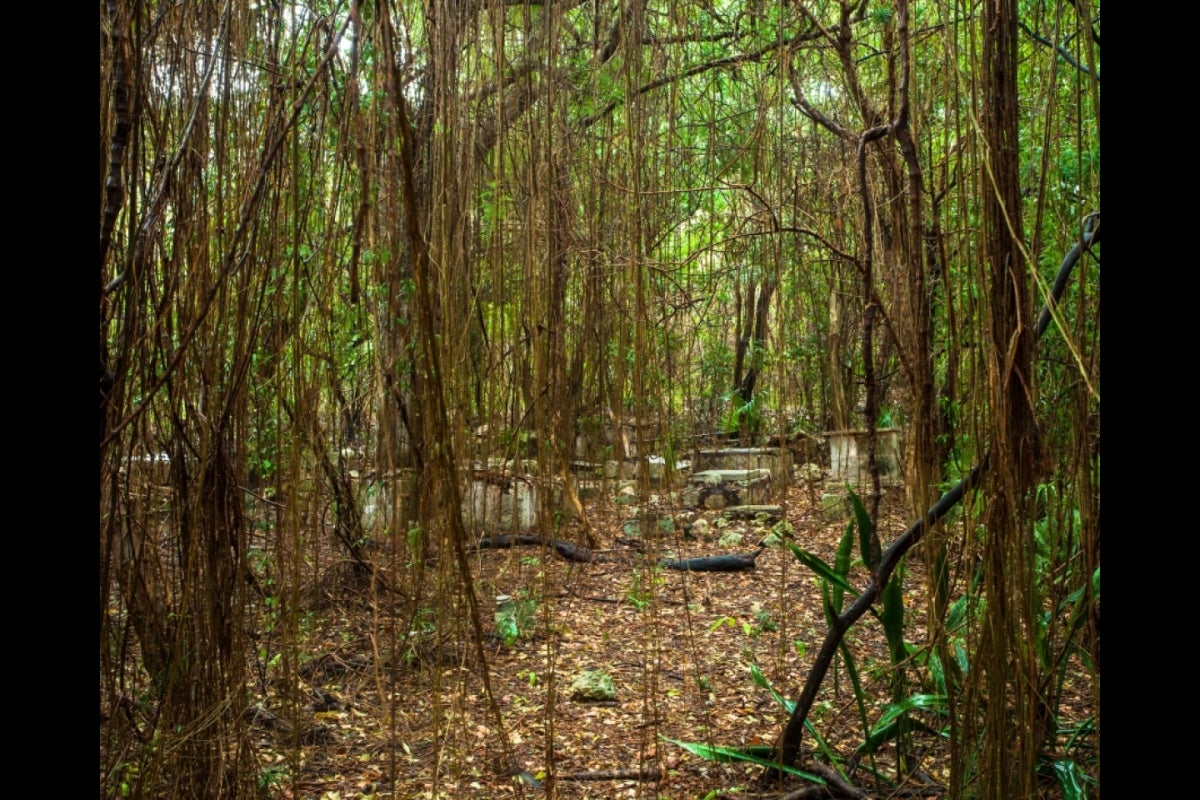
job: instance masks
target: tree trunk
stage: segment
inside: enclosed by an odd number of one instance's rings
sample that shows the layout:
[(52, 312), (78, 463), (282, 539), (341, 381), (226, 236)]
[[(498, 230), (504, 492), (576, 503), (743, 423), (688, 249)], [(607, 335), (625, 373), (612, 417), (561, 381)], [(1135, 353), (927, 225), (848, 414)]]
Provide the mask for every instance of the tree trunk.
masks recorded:
[[(1016, 0), (999, 0), (983, 4), (981, 21), (984, 49), (983, 133), (988, 151), (981, 181), (985, 277), (988, 290), (987, 351), (990, 424), (993, 434), (991, 478), (987, 486), (987, 516), (983, 558), (985, 609), (976, 669), (972, 670), (972, 693), (984, 711), (982, 748), (978, 759), (979, 782), (990, 798), (1032, 797), (1037, 793), (1036, 766), (1043, 739), (1037, 712), (1037, 661), (1028, 632), (1036, 628), (1029, 602), (1032, 592), (1032, 523), (1029, 492), (1034, 478), (1037, 446), (1033, 414), (1032, 354), (1034, 342), (1030, 296), (1022, 238), (1017, 89), (1017, 46), (1018, 16)], [(966, 720), (966, 739), (974, 742), (974, 720)], [(957, 773), (961, 777), (968, 767), (959, 763)]]
[(846, 303), (844, 294), (835, 287), (830, 293), (826, 356), (827, 383), (829, 387), (828, 422), (830, 430), (845, 431), (852, 427), (851, 417), (855, 399), (854, 386), (847, 362), (849, 355), (847, 332)]

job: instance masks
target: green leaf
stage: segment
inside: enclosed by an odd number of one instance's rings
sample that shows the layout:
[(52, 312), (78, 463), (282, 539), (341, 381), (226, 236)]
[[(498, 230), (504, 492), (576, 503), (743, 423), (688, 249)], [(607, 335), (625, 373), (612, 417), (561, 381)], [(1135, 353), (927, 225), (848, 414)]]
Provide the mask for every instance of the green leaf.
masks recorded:
[(857, 597), (861, 593), (857, 590), (842, 576), (821, 559), (792, 543), (788, 543), (788, 546), (799, 561), (835, 586), (839, 586)]
[(520, 637), (520, 632), (514, 615), (511, 612), (502, 614), (497, 621), (498, 631), (503, 639), (506, 646), (512, 647)]
[(825, 615), (827, 624), (832, 627), (835, 623), (835, 619), (838, 615), (838, 611), (834, 606), (829, 581), (823, 580), (820, 582), (822, 595), (822, 605)]
[(836, 769), (843, 779), (849, 782), (849, 778), (839, 765), (840, 759), (831, 749), (824, 739), (817, 730), (810, 720), (805, 719), (805, 727), (826, 757), (827, 761)]
[(947, 634), (956, 631), (965, 621), (968, 596), (964, 595), (951, 605), (947, 614), (946, 628)]
[[(1063, 749), (1063, 752), (1070, 752), (1076, 745), (1077, 740), (1082, 737), (1092, 734), (1095, 729), (1095, 717), (1089, 717), (1074, 727)], [(1062, 728), (1059, 733), (1066, 733), (1072, 729), (1066, 728)]]
[(760, 671), (756, 664), (751, 664), (750, 668), (752, 680), (761, 688), (767, 691), (780, 706), (789, 714), (793, 713), (795, 707), (795, 703), (784, 698), (780, 695)]
[(775, 749), (773, 745), (746, 745), (735, 749), (743, 755), (767, 760), (771, 760), (774, 755)]
[[(847, 526), (838, 547), (835, 559), (834, 570), (844, 578), (848, 576), (853, 545), (854, 523), (850, 522)], [(839, 587), (835, 586), (833, 590), (832, 602), (836, 615), (842, 612), (844, 590)]]
[[(698, 743), (681, 742), (664, 736), (664, 740), (680, 747), (706, 760), (723, 763), (730, 762), (748, 762), (775, 769), (782, 772), (800, 777), (819, 785), (825, 785), (825, 780), (819, 776), (767, 759), (746, 751), (751, 748), (736, 749)], [(768, 751), (773, 752), (773, 748), (767, 746)]]
[(935, 608), (942, 609), (944, 614), (949, 603), (950, 591), (950, 572), (944, 546), (936, 555), (934, 561), (934, 572)]
[(935, 709), (943, 712), (946, 707), (946, 699), (945, 695), (916, 694), (897, 704), (890, 704), (884, 713), (871, 729), (867, 739), (858, 749), (860, 756), (875, 752), (882, 744), (894, 736), (898, 728), (897, 723), (902, 716), (915, 709)]
[(902, 590), (902, 575), (898, 571), (885, 586), (883, 594), (883, 606), (881, 618), (889, 646), (893, 665), (903, 662), (907, 655), (905, 651), (903, 638), (904, 628), (904, 612)]
[(927, 662), (931, 677), (935, 686), (940, 693), (946, 694), (946, 686), (945, 671), (940, 656), (932, 650), (929, 654)]
[(1075, 761), (1062, 760), (1054, 762), (1053, 767), (1065, 800), (1087, 800), (1088, 794), (1086, 789), (1084, 776)]
[(870, 517), (858, 496), (852, 490), (848, 490), (850, 499), (857, 523), (859, 534), (860, 551), (863, 562), (871, 572), (875, 571), (881, 559), (881, 554), (879, 542), (873, 535), (873, 529)]
[(726, 616), (722, 616), (709, 626), (708, 630), (710, 633), (715, 631), (724, 625), (736, 626), (736, 622), (732, 617)]
[(868, 729), (866, 696), (862, 686), (854, 658), (844, 639), (839, 645), (840, 652), (853, 688), (856, 704), (858, 708), (864, 732)]

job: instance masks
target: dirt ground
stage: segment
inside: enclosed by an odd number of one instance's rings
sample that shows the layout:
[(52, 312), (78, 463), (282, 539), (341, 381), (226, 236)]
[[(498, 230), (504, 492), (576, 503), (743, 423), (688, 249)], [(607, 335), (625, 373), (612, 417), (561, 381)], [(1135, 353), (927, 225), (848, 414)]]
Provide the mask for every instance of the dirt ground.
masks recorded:
[[(542, 797), (552, 779), (559, 799), (780, 797), (783, 790), (758, 791), (759, 766), (704, 760), (669, 740), (734, 748), (774, 743), (787, 717), (782, 707), (750, 677), (753, 663), (785, 698), (796, 698), (826, 631), (819, 582), (785, 547), (771, 546), (760, 552), (753, 572), (687, 572), (653, 567), (660, 556), (687, 557), (753, 552), (769, 527), (739, 520), (720, 527), (721, 511), (699, 511), (709, 530), (684, 514), (670, 534), (642, 539), (642, 553), (627, 544), (629, 507), (615, 505), (611, 494), (585, 503), (602, 552), (620, 561), (583, 564), (567, 562), (548, 548), (530, 547), (472, 552), (488, 677), (516, 767), (508, 768), (466, 612), (405, 610), (404, 599), (350, 585), (326, 592), (324, 607), (306, 613), (295, 682), (256, 680), (252, 701), (296, 720), (286, 734), (260, 721), (253, 729), (271, 796), (302, 798), (471, 798)], [(797, 544), (831, 563), (849, 517), (843, 506), (820, 499), (833, 486), (792, 486), (779, 499)], [(834, 752), (845, 758), (864, 740), (860, 716), (846, 669), (834, 666), (809, 717)], [(847, 636), (876, 719), (889, 695), (888, 657), (881, 625), (868, 614)], [(945, 740), (927, 735), (915, 738), (915, 777), (897, 793), (911, 796), (920, 779), (942, 782), (948, 777)], [(905, 585), (907, 639), (919, 647), (924, 641), (924, 569), (910, 558)], [(613, 677), (617, 699), (598, 703), (572, 699), (571, 682), (583, 670), (603, 670)], [(884, 545), (904, 529), (903, 489), (886, 490), (879, 524)], [(497, 629), (496, 597), (507, 596), (519, 606), (520, 636), (505, 642)], [(874, 760), (873, 769), (895, 776), (887, 746)], [(428, 567), (430, 582), (449, 575), (451, 558)], [(582, 544), (579, 523), (570, 523), (557, 536)], [(862, 587), (867, 581), (861, 565), (854, 566), (850, 582)], [(729, 532), (741, 533), (741, 543), (719, 542)], [(814, 745), (809, 735), (802, 761)]]

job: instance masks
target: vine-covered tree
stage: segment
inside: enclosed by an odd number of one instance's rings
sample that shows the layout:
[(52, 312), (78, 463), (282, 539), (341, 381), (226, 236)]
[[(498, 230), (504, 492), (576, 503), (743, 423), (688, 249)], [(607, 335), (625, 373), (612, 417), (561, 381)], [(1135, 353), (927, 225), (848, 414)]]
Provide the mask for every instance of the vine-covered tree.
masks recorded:
[[(1099, 699), (1099, 5), (1088, 0), (430, 0), (269, 2), (106, 0), (101, 7), (99, 224), (100, 742), (103, 796), (234, 797), (266, 793), (271, 773), (252, 734), (268, 715), (291, 737), (290, 775), (319, 734), (296, 725), (309, 638), (330, 596), (347, 589), (373, 614), (370, 645), (379, 716), (389, 731), (392, 795), (405, 796), (396, 757), (407, 696), (432, 698), (430, 774), (469, 783), (462, 706), (478, 693), (500, 777), (518, 773), (510, 724), (491, 679), (485, 584), (473, 559), (484, 485), (511, 485), (516, 471), (540, 490), (536, 526), (547, 543), (571, 536), (597, 553), (609, 538), (572, 474), (581, 461), (633, 465), (639, 506), (651, 504), (651, 454), (664, 455), (670, 483), (678, 460), (731, 436), (817, 460), (822, 431), (864, 431), (870, 473), (855, 520), (865, 578), (851, 586), (851, 540), (825, 570), (826, 644), (788, 684), (800, 690), (773, 750), (769, 779), (804, 761), (803, 737), (818, 734), (811, 764), (884, 787), (921, 773), (924, 731), (947, 735), (945, 789), (953, 796), (1031, 797), (1092, 780), (1099, 766), (1066, 750), (1099, 730), (1098, 715), (1065, 733), (1061, 706), (1069, 670), (1090, 680), (1094, 713)], [(888, 680), (881, 713), (858, 691), (860, 748), (836, 754), (808, 719), (835, 663), (858, 676), (847, 632), (872, 612), (886, 632)], [(906, 532), (882, 522), (878, 429), (903, 428)], [(656, 640), (646, 658), (643, 748), (658, 759), (657, 668), (671, 654)], [(461, 646), (473, 678), (405, 669), (419, 650)], [(553, 701), (542, 726), (547, 790), (559, 792)], [(920, 562), (923, 620), (906, 613), (909, 553)], [(542, 669), (554, 700), (557, 638), (548, 634)], [(892, 761), (854, 772), (888, 742)], [(561, 593), (542, 572), (541, 597)]]

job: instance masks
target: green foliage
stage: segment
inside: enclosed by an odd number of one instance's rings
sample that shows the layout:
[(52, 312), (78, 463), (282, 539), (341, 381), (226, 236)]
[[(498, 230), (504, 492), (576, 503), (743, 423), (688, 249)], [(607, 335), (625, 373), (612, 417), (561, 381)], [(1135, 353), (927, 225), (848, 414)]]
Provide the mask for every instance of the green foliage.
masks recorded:
[(881, 560), (881, 547), (873, 527), (869, 514), (859, 498), (853, 491), (848, 489), (850, 499), (854, 514), (854, 522), (857, 526), (859, 536), (860, 554), (863, 562), (873, 573)]
[[(860, 679), (857, 664), (844, 638), (839, 645), (839, 655), (849, 677), (865, 735), (864, 745), (860, 749), (860, 755), (872, 755), (881, 743), (904, 735), (909, 726), (907, 712), (917, 708), (932, 708), (935, 704), (931, 698), (940, 697), (944, 707), (945, 676), (939, 661), (931, 670), (938, 674), (934, 681), (942, 687), (943, 695), (918, 694), (903, 700), (905, 688), (905, 666), (910, 658), (910, 648), (904, 639), (903, 565), (894, 571), (880, 593), (881, 611), (875, 614), (881, 623), (887, 640), (892, 680), (893, 703), (883, 717), (872, 727), (868, 727), (868, 712), (870, 703)], [(851, 490), (849, 495), (854, 513), (841, 538), (833, 566), (794, 544), (789, 545), (796, 558), (816, 573), (821, 586), (826, 617), (830, 625), (834, 625), (834, 618), (841, 614), (846, 591), (859, 595), (849, 582), (850, 557), (856, 533), (863, 560), (874, 572), (883, 557), (878, 538), (873, 536), (870, 517), (858, 496)]]
[(535, 600), (522, 592), (519, 597), (510, 599), (502, 604), (496, 614), (496, 621), (497, 631), (506, 646), (511, 647), (522, 637), (528, 635), (536, 629), (537, 619), (537, 605)]
[(759, 610), (755, 615), (755, 626), (762, 632), (777, 632), (779, 628), (778, 624), (772, 620), (770, 613), (765, 610)]
[(261, 769), (258, 776), (257, 783), (259, 790), (263, 792), (268, 793), (287, 782), (288, 776), (288, 769), (286, 765), (271, 765)]
[(893, 667), (899, 669), (907, 657), (904, 639), (904, 612), (902, 588), (903, 582), (903, 570), (897, 569), (885, 587), (883, 594), (883, 607), (881, 618), (888, 644)]
[(782, 697), (778, 692), (762, 673), (756, 664), (750, 663), (750, 671), (753, 682), (761, 688), (767, 691), (776, 702), (788, 714), (794, 713), (795, 703)]
[[(855, 522), (851, 521), (846, 528), (839, 546), (835, 568), (830, 566), (818, 557), (793, 544), (788, 544), (794, 556), (816, 573), (820, 582), (827, 621), (832, 627), (835, 618), (841, 611), (844, 592), (849, 592), (855, 596), (862, 594), (850, 584), (847, 577), (850, 565), (849, 555), (855, 530)], [(864, 729), (867, 725), (867, 711), (868, 699), (861, 684), (855, 660), (844, 638), (839, 646), (839, 651), (852, 687)]]
[[(909, 713), (916, 710), (932, 711), (942, 715), (947, 711), (946, 697), (941, 695), (916, 694), (900, 702), (888, 705), (884, 712), (871, 728), (866, 739), (856, 752), (859, 756), (875, 753), (883, 743), (896, 738), (907, 726)], [(945, 730), (936, 730), (921, 724), (921, 728), (940, 736), (949, 736)]]
[(418, 552), (424, 533), (423, 529), (419, 526), (414, 526), (408, 530), (406, 536), (408, 548), (411, 554)]
[(1099, 785), (1097, 781), (1084, 773), (1075, 761), (1069, 760), (1055, 760), (1052, 765), (1054, 775), (1063, 794), (1064, 800), (1086, 800), (1090, 796), (1087, 790), (1088, 784)]
[(139, 781), (139, 767), (137, 763), (127, 762), (117, 763), (110, 771), (106, 782), (108, 786), (105, 793), (105, 797), (119, 796), (123, 798), (131, 796)]
[(520, 636), (520, 630), (517, 624), (514, 613), (510, 610), (506, 613), (502, 613), (498, 616), (497, 623), (497, 629), (506, 646), (512, 647)]
[(653, 587), (661, 586), (664, 581), (661, 568), (656, 566), (644, 571), (640, 569), (634, 569), (630, 587), (626, 593), (626, 599), (639, 611), (645, 610), (649, 605), (653, 595)]
[(769, 746), (755, 746), (739, 748), (731, 748), (693, 742), (683, 742), (663, 736), (663, 740), (676, 745), (706, 760), (720, 763), (737, 762), (746, 762), (772, 768), (785, 773), (799, 777), (822, 786), (827, 782), (821, 777), (790, 766), (783, 765), (770, 759), (773, 749)]
[(570, 690), (571, 696), (578, 700), (597, 701), (606, 701), (615, 699), (615, 684), (611, 675), (603, 670), (585, 670), (576, 675), (571, 684)]
[(769, 612), (765, 610), (760, 610), (755, 613), (755, 619), (753, 623), (749, 622), (743, 622), (742, 627), (743, 633), (753, 639), (765, 632), (777, 632), (779, 628), (778, 624), (772, 620)]
[[(789, 715), (793, 713), (795, 708), (795, 703), (782, 697), (754, 663), (750, 663), (750, 670), (752, 679), (756, 685), (767, 691), (779, 706)], [(805, 719), (805, 728), (813, 737), (826, 757), (827, 761), (842, 773), (842, 777), (847, 778), (839, 765), (839, 759), (826, 742), (809, 719)]]
[(856, 706), (859, 713), (860, 721), (864, 731), (868, 729), (868, 704), (870, 699), (866, 694), (862, 684), (856, 662), (844, 638), (839, 646), (839, 651), (848, 676), (850, 680)]
[[(847, 526), (839, 543), (835, 558), (834, 573), (844, 579), (849, 573), (854, 534), (854, 523), (850, 522)], [(841, 613), (843, 608), (845, 588), (835, 582), (829, 592), (830, 596), (827, 605), (831, 612), (836, 615)]]
[[(811, 430), (827, 415), (829, 298), (834, 290), (855, 298), (842, 314), (846, 374), (856, 373), (853, 339), (865, 301), (877, 290), (906, 368), (932, 360), (946, 426), (947, 474), (960, 477), (988, 448), (990, 403), (983, 383), (987, 297), (979, 205), (990, 193), (973, 115), (979, 89), (978, 26), (944, 3), (912, 6), (908, 47), (900, 47), (895, 0), (866, 4), (844, 19), (839, 4), (717, 4), (678, 14), (646, 8), (646, 36), (625, 36), (609, 62), (599, 63), (596, 47), (623, 13), (617, 5), (585, 4), (556, 10), (549, 36), (547, 8), (525, 7), (478, 15), (479, 34), (459, 38), (455, 59), (434, 62), (455, 25), (432, 25), (428, 8), (364, 6), (352, 29), (358, 58), (325, 45), (345, 20), (346, 7), (323, 1), (291, 13), (261, 2), (237, 43), (244, 58), (220, 68), (209, 96), (221, 108), (186, 130), (199, 76), (191, 72), (223, 28), (199, 4), (174, 37), (138, 36), (155, 25), (156, 4), (131, 5), (121, 17), (135, 36), (108, 44), (118, 26), (103, 25), (104, 53), (129, 52), (131, 70), (105, 62), (100, 97), (115, 97), (114, 76), (125, 75), (140, 89), (122, 173), (126, 191), (101, 279), (130, 278), (104, 296), (100, 335), (121, 381), (108, 421), (130, 423), (110, 450), (137, 453), (143, 436), (207, 458), (217, 435), (230, 445), (239, 482), (248, 477), (251, 536), (242, 552), (261, 592), (244, 592), (253, 638), (236, 661), (274, 670), (302, 611), (283, 604), (298, 587), (284, 585), (327, 555), (323, 517), (350, 511), (311, 476), (314, 449), (336, 452), (338, 428), (366, 432), (382, 454), (402, 427), (423, 446), (434, 415), (423, 388), (445, 379), (453, 436), (486, 419), (505, 454), (528, 451), (527, 429), (544, 431), (540, 391), (565, 375), (581, 398), (618, 405), (632, 395), (630, 367), (642, 369), (647, 389), (636, 403), (709, 433), (759, 431), (777, 403)], [(1081, 384), (1098, 357), (1098, 263), (1090, 259), (1061, 307), (1062, 329), (1041, 344), (1034, 381), (1039, 427), (1063, 477), (1036, 489), (1044, 513), (1028, 526), (1029, 645), (1039, 696), (1055, 711), (1068, 663), (1098, 670), (1082, 641), (1101, 591), (1089, 506), (1080, 503), (1071, 471), (1099, 469), (1085, 418), (1098, 403)], [(1070, 7), (1022, 2), (1019, 62), (1021, 186), (1037, 274), (1050, 277), (1085, 212), (1099, 207), (1098, 81), (1099, 49)], [(911, 130), (925, 168), (920, 242), (896, 240), (872, 287), (858, 286), (852, 259), (862, 254), (852, 153), (796, 107), (797, 93), (852, 130), (872, 125), (865, 111), (895, 112), (901, 54), (910, 59)], [(882, 588), (876, 608), (895, 674), (921, 675), (923, 696), (955, 695), (971, 665), (983, 603), (977, 582), (960, 598), (955, 554), (936, 557), (934, 646), (914, 652), (907, 642), (901, 573)], [(167, 584), (156, 602), (165, 616), (136, 631), (128, 607), (105, 613), (105, 696), (124, 697), (141, 648), (115, 644), (165, 631), (203, 630), (187, 600), (188, 564), (158, 563), (150, 546), (143, 563)], [(408, 98), (427, 240), (435, 273), (437, 333), (415, 324), (413, 254), (402, 230), (394, 85)], [(768, 353), (751, 343), (746, 363), (787, 360), (761, 379), (794, 381), (744, 401), (729, 393), (735, 358), (735, 283), (772, 274), (779, 280)], [(852, 495), (854, 515), (829, 563), (793, 545), (794, 556), (816, 575), (827, 617), (844, 613), (856, 545), (868, 572), (878, 568), (881, 547), (860, 500)], [(394, 571), (398, 589), (425, 598), (422, 566), (441, 530), (400, 527), (379, 540), (413, 569)], [(910, 350), (910, 307), (895, 265), (928, 266), (932, 352)], [(106, 792), (139, 794), (122, 715), (106, 708)], [(497, 631), (509, 647), (536, 628), (537, 603), (523, 595), (498, 616)], [(203, 525), (210, 482), (198, 470), (170, 512), (184, 524)], [(1052, 765), (1064, 797), (1086, 797), (1084, 748)], [(562, 308), (551, 308), (544, 281), (560, 229), (566, 252)], [(866, 733), (869, 740), (933, 708), (906, 707), (907, 689)], [(905, 203), (884, 195), (887, 160), (871, 159), (868, 183), (882, 213), (905, 215)], [(625, 596), (638, 610), (649, 607), (657, 576), (641, 571)], [(748, 620), (717, 620), (754, 637), (778, 627), (765, 610)], [(904, 423), (904, 390), (883, 397), (879, 426)], [(434, 613), (424, 608), (400, 635), (409, 646), (435, 629)], [(866, 726), (868, 707), (848, 644), (840, 652)], [(780, 48), (820, 28), (846, 35), (847, 53), (820, 39)], [(691, 447), (691, 427), (671, 428), (667, 464)], [(135, 497), (110, 495), (107, 480), (101, 517), (109, 524)], [(439, 351), (446, 375), (429, 376), (418, 363), (423, 344)], [(983, 496), (956, 519), (968, 540), (988, 500)], [(537, 185), (546, 164), (568, 172), (563, 187)], [(380, 13), (395, 15), (396, 49), (386, 50)], [(348, 302), (352, 251), (361, 283), (358, 304)], [(114, 137), (114, 109), (104, 100), (101, 141)], [(1043, 34), (1065, 45), (1079, 66), (1037, 41)], [(563, 198), (563, 218), (547, 219), (542, 199)], [(170, 641), (182, 659), (197, 658), (196, 642)], [(283, 520), (303, 541), (276, 547)], [(367, 417), (364, 425), (334, 421), (343, 408)], [(633, 346), (633, 325), (648, 327), (648, 347)], [(336, 466), (381, 472), (395, 465), (361, 463)], [(460, 134), (476, 147), (438, 149)], [(894, 356), (881, 356), (880, 374), (900, 369)], [(405, 420), (373, 418), (403, 404)], [(188, 142), (171, 166), (172, 142)], [(456, 451), (462, 469), (476, 454)]]
[(761, 392), (747, 402), (743, 402), (737, 394), (731, 392), (722, 396), (722, 402), (728, 404), (729, 410), (725, 418), (723, 429), (726, 434), (735, 434), (745, 430), (751, 433), (755, 433), (760, 429), (762, 421), (762, 414), (759, 402)]
[(817, 556), (792, 543), (788, 543), (789, 548), (797, 560), (815, 572), (820, 579), (856, 596), (862, 593), (849, 583), (845, 575), (839, 573)]

